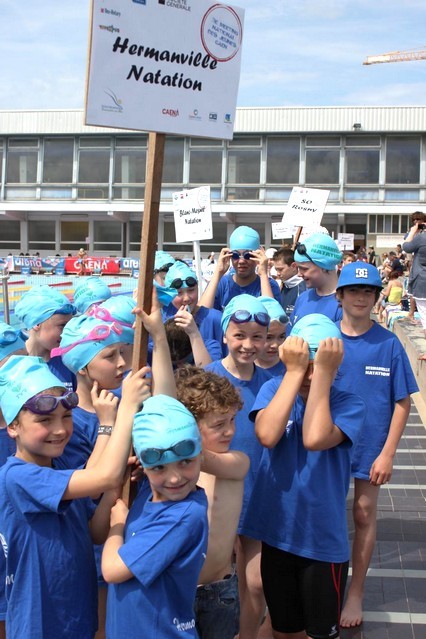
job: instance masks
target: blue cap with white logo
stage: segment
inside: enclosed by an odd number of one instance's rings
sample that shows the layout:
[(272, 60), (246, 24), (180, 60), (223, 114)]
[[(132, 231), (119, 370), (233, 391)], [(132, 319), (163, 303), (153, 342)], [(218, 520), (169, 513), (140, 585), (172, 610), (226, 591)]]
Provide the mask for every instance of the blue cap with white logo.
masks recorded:
[(376, 287), (381, 289), (383, 286), (379, 271), (374, 265), (363, 262), (353, 262), (344, 266), (341, 271), (336, 289), (337, 290), (346, 286), (361, 285)]

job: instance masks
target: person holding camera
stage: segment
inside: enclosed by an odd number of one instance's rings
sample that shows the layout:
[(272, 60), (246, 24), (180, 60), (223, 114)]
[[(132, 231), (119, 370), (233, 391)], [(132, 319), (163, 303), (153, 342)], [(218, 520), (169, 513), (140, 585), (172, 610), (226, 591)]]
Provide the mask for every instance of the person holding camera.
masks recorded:
[(412, 295), (416, 303), (422, 326), (425, 332), (426, 338), (426, 233), (424, 232), (426, 227), (426, 214), (416, 211), (412, 217), (413, 224), (402, 246), (405, 252), (413, 254), (411, 267), (408, 284), (408, 293)]

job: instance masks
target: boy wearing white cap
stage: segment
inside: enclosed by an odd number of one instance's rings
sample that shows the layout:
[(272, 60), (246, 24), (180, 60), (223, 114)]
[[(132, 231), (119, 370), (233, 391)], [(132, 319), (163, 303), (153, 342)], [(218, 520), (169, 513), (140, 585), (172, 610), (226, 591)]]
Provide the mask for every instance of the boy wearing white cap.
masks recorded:
[(158, 395), (147, 400), (140, 412), (135, 415), (133, 430), (133, 446), (145, 472), (145, 479), (129, 512), (122, 500), (118, 500), (111, 512), (111, 529), (103, 550), (102, 569), (104, 577), (109, 584), (107, 615), (107, 635), (109, 639), (138, 639), (142, 636), (161, 637), (183, 636), (197, 639), (193, 606), (199, 574), (207, 552), (207, 502), (204, 490), (197, 487), (201, 464), (201, 438), (195, 418), (179, 401), (164, 395)]
[[(247, 294), (257, 297), (261, 295), (273, 297), (279, 302), (281, 297), (278, 285), (273, 279), (268, 276), (268, 258), (260, 244), (260, 237), (257, 231), (247, 226), (240, 226), (235, 229), (230, 237), (229, 248), (223, 248), (220, 253), (215, 271), (209, 283), (200, 300), (200, 304), (207, 307), (213, 307), (221, 311), (233, 297), (243, 294)], [(233, 272), (228, 274), (229, 267), (232, 261)]]
[(297, 298), (287, 330), (287, 335), (299, 319), (310, 313), (320, 313), (327, 316), (334, 322), (342, 318), (342, 313), (336, 298), (335, 293), (338, 279), (336, 267), (340, 263), (342, 256), (335, 241), (329, 235), (322, 233), (316, 233), (307, 237), (303, 243), (297, 243), (294, 258), (297, 265), (299, 274), (306, 283), (307, 290)]
[(256, 434), (265, 448), (243, 528), (243, 533), (262, 541), (261, 569), (263, 585), (275, 638), (302, 636), (336, 639), (339, 635), (339, 614), (348, 570), (349, 546), (346, 518), (346, 498), (350, 477), (350, 448), (356, 440), (366, 415), (365, 404), (358, 396), (334, 390), (332, 383), (343, 356), (343, 345), (339, 329), (329, 318), (317, 313), (301, 318), (279, 350), (286, 370), (284, 377), (272, 379), (264, 385), (257, 397), (250, 414), (255, 423)]
[(397, 336), (369, 318), (382, 288), (382, 283), (378, 269), (371, 264), (356, 262), (345, 266), (340, 275), (337, 290), (337, 296), (343, 310), (343, 317), (340, 324), (345, 350), (345, 355), (335, 381), (336, 388), (346, 391), (356, 388), (356, 392), (366, 403), (369, 417), (351, 454), (351, 471), (354, 478), (354, 491), (353, 513), (355, 532), (352, 553), (352, 575), (346, 603), (341, 616), (341, 627), (352, 627), (362, 623), (362, 603), (365, 579), (375, 544), (376, 532), (377, 504), (380, 486), (389, 482), (392, 474), (394, 456), (408, 418), (410, 409), (410, 395), (418, 389), (408, 358)]

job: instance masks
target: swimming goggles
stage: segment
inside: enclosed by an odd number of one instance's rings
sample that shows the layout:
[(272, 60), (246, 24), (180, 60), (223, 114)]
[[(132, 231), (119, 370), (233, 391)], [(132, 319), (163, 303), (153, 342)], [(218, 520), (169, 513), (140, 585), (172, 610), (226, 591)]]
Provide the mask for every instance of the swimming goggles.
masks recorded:
[(270, 316), (264, 312), (252, 313), (246, 310), (241, 309), (236, 311), (230, 316), (230, 320), (238, 324), (254, 321), (258, 324), (262, 326), (269, 326), (270, 320)]
[(114, 322), (110, 325), (100, 325), (95, 327), (83, 338), (67, 346), (54, 348), (51, 352), (51, 357), (60, 356), (64, 355), (78, 345), (90, 342), (106, 340), (113, 331), (118, 335), (121, 335), (123, 331), (122, 327)]
[(188, 276), (188, 277), (184, 279), (178, 278), (175, 279), (171, 282), (170, 287), (175, 289), (179, 289), (182, 288), (183, 284), (185, 283), (187, 287), (191, 288), (196, 286), (198, 283), (197, 279), (192, 276)]
[(143, 463), (151, 465), (159, 462), (164, 454), (169, 451), (182, 458), (187, 458), (192, 456), (196, 447), (196, 442), (190, 438), (179, 442), (173, 446), (165, 449), (155, 448), (150, 448), (143, 450), (140, 454), (140, 458)]
[(248, 251), (245, 251), (241, 253), (238, 251), (234, 250), (231, 255), (232, 259), (232, 260), (236, 261), (240, 259), (249, 260), (252, 258), (252, 252)]
[(101, 306), (93, 307), (89, 310), (88, 316), (94, 316), (94, 317), (103, 321), (114, 322), (124, 327), (133, 328), (133, 324), (125, 322), (112, 315), (109, 310)]
[(9, 344), (15, 343), (19, 339), (25, 340), (28, 338), (20, 330), (16, 331), (12, 329), (5, 329), (0, 335), (0, 345), (3, 346)]
[(51, 414), (58, 406), (59, 402), (68, 410), (74, 408), (78, 405), (79, 399), (77, 393), (72, 391), (60, 396), (56, 396), (47, 394), (39, 394), (27, 400), (22, 408), (27, 409), (36, 414), (41, 415)]
[(298, 242), (297, 242), (295, 247), (299, 254), (301, 255), (305, 255), (308, 259), (310, 261), (313, 263), (314, 263), (313, 259), (310, 256), (307, 251), (305, 244)]
[(74, 315), (76, 312), (76, 308), (73, 304), (69, 303), (66, 303), (56, 310), (55, 310), (54, 314), (61, 314), (65, 315), (70, 314)]
[(156, 269), (154, 269), (153, 274), (155, 275), (161, 272), (167, 273), (169, 269), (173, 264), (172, 262), (168, 263), (167, 263)]

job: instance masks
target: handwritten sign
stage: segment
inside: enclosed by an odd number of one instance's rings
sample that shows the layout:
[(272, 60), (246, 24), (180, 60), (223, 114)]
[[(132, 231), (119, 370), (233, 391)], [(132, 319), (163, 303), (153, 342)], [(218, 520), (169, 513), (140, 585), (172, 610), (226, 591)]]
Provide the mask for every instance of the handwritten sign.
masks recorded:
[(176, 242), (186, 242), (213, 238), (211, 205), (210, 200), (210, 186), (204, 186), (197, 188), (173, 193), (172, 196), (176, 237)]
[(320, 225), (330, 191), (321, 189), (311, 189), (299, 187), (293, 187), (292, 191), (283, 216), (282, 223), (288, 225), (293, 225), (298, 227), (303, 226), (315, 227)]
[(340, 250), (354, 250), (354, 241), (355, 235), (350, 233), (339, 233), (336, 241), (338, 246)]
[(224, 139), (232, 139), (240, 71), (244, 13), (242, 9), (205, 0), (136, 0), (124, 2), (120, 0), (92, 0), (92, 21), (86, 103), (86, 124)]
[(293, 237), (295, 231), (293, 225), (289, 225), (281, 223), (271, 223), (272, 231), (272, 235), (273, 239), (288, 239)]

